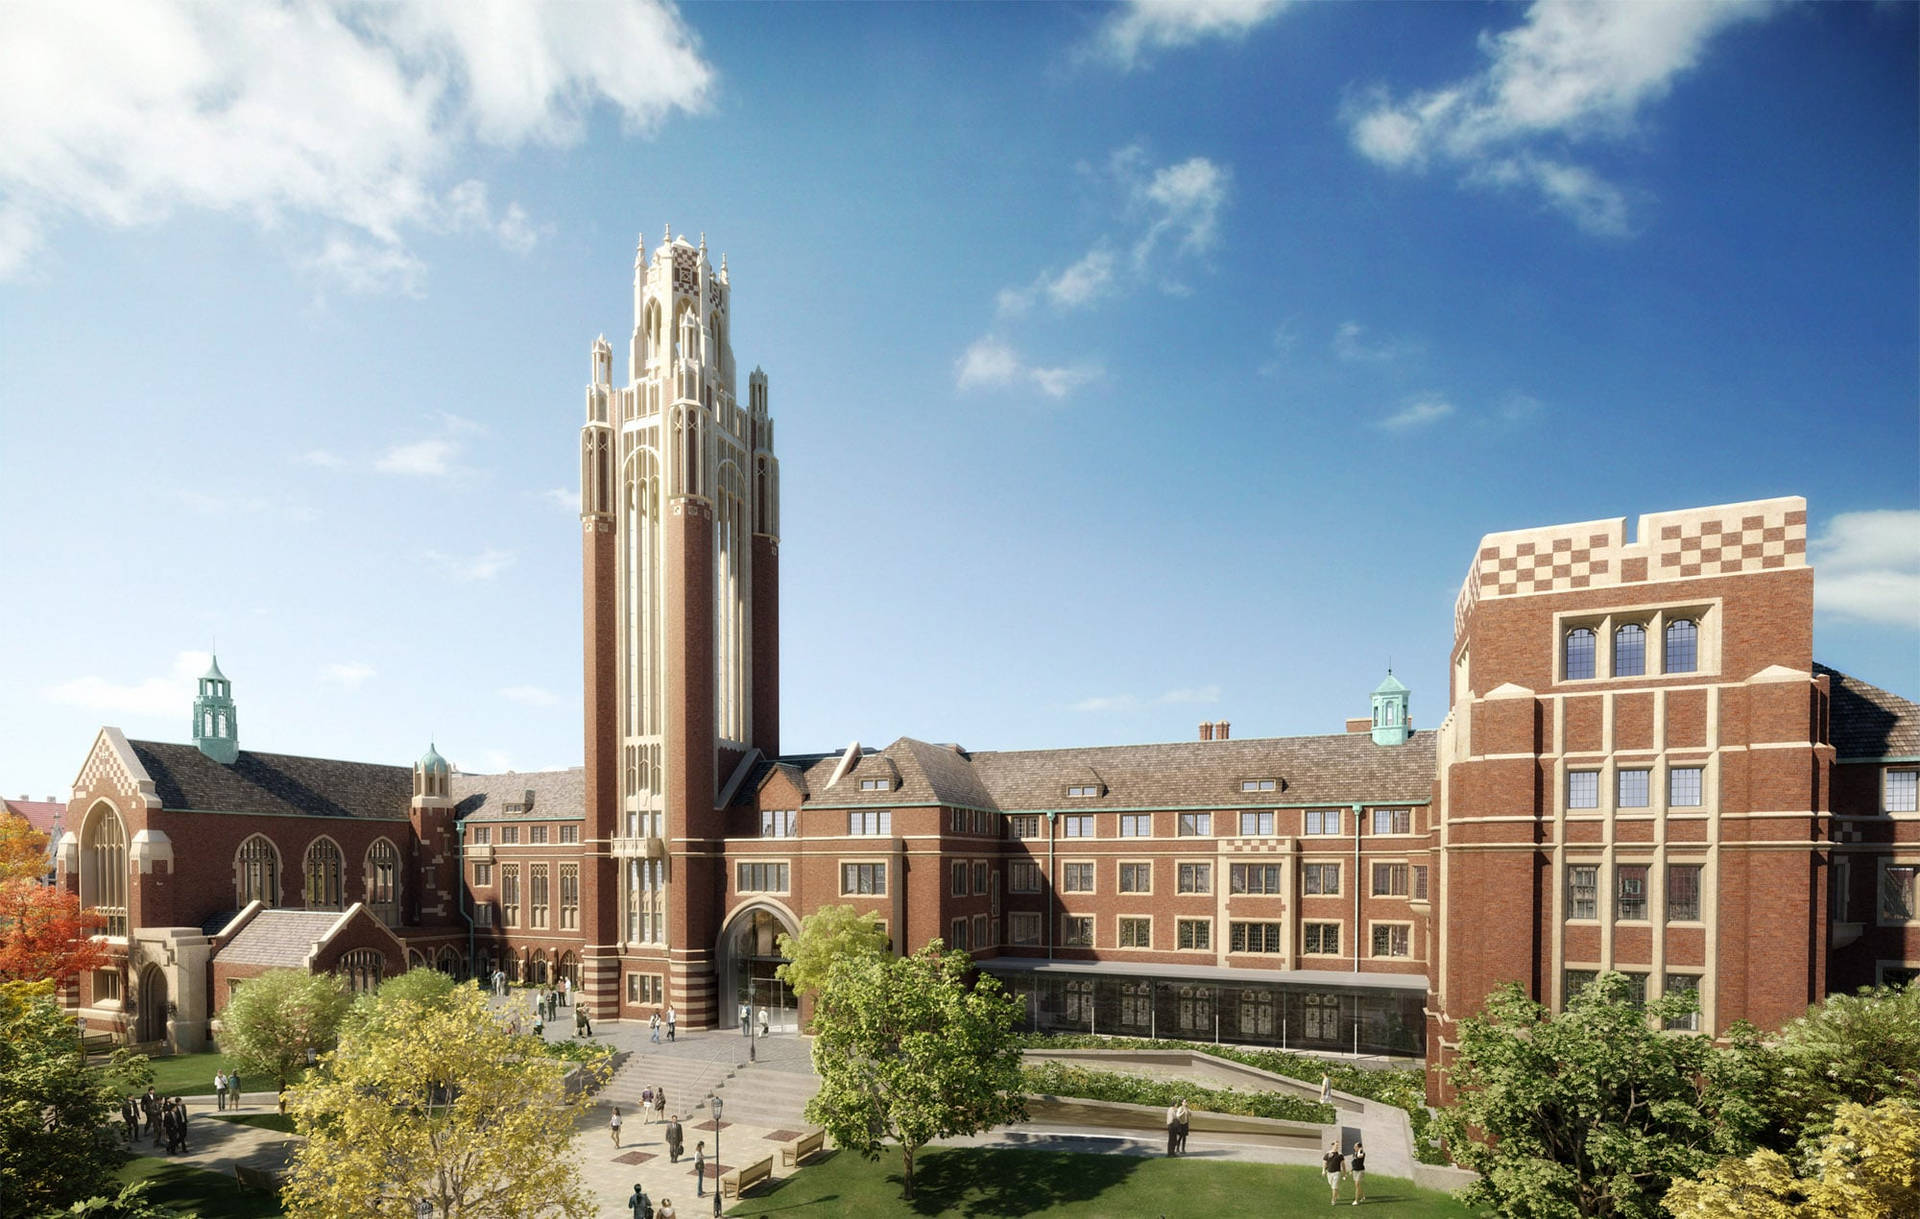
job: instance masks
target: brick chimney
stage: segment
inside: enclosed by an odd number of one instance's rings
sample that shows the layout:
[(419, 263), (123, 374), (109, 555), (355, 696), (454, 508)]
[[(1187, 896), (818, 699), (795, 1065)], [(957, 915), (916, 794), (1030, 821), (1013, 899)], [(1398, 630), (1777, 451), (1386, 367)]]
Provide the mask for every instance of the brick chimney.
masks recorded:
[(1222, 741), (1228, 740), (1230, 736), (1230, 722), (1223, 720), (1217, 722), (1214, 727), (1214, 739)]
[(1212, 722), (1202, 721), (1199, 725), (1199, 732), (1198, 739), (1203, 742), (1210, 741), (1213, 739), (1214, 726)]

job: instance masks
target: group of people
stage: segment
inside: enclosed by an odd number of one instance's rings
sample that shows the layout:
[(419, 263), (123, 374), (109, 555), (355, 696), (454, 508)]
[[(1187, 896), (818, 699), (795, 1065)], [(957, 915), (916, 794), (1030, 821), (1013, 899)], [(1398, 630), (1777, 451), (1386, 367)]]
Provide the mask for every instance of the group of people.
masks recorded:
[(165, 1150), (170, 1153), (187, 1151), (187, 1109), (183, 1098), (176, 1096), (162, 1098), (150, 1087), (144, 1095), (130, 1095), (124, 1098), (122, 1105), (122, 1117), (130, 1147), (137, 1136), (151, 1137), (158, 1146), (164, 1137)]
[(1338, 1205), (1340, 1184), (1343, 1178), (1350, 1177), (1355, 1188), (1351, 1204), (1356, 1206), (1365, 1199), (1364, 1187), (1365, 1153), (1364, 1145), (1356, 1140), (1350, 1155), (1342, 1154), (1340, 1141), (1331, 1142), (1323, 1161), (1323, 1166), (1330, 1189), (1330, 1205)]
[(237, 1071), (223, 1070), (215, 1072), (214, 1087), (218, 1110), (225, 1111), (230, 1105), (237, 1108), (241, 1103), (241, 1094), (240, 1079)]
[(627, 1204), (633, 1219), (676, 1219), (677, 1213), (670, 1198), (663, 1197), (656, 1208), (639, 1182), (634, 1185), (634, 1192)]
[(1169, 1157), (1184, 1154), (1191, 1123), (1191, 1111), (1183, 1098), (1177, 1098), (1174, 1105), (1167, 1110), (1166, 1120), (1168, 1139), (1167, 1153)]
[[(664, 1115), (666, 1104), (666, 1091), (664, 1086), (655, 1087), (650, 1086), (642, 1090), (641, 1109), (644, 1124), (651, 1124), (653, 1120)], [(617, 1105), (612, 1111), (610, 1122), (610, 1132), (615, 1148), (621, 1146), (621, 1132), (625, 1121)], [(671, 1120), (668, 1127), (668, 1140), (670, 1148), (679, 1141), (679, 1122), (676, 1114)], [(678, 1151), (674, 1151), (674, 1157), (677, 1162)]]
[(677, 1010), (670, 1004), (665, 1010), (664, 1023), (660, 1009), (655, 1009), (649, 1021), (651, 1043), (660, 1043), (663, 1024), (668, 1043), (676, 1041), (677, 1024)]
[[(562, 974), (556, 986), (542, 998), (556, 998), (558, 1007), (569, 1007), (572, 987), (570, 977)], [(504, 970), (495, 969), (489, 978), (493, 994), (498, 998), (505, 998), (508, 990), (508, 979)], [(550, 1009), (547, 1016), (552, 1019), (552, 1013)]]

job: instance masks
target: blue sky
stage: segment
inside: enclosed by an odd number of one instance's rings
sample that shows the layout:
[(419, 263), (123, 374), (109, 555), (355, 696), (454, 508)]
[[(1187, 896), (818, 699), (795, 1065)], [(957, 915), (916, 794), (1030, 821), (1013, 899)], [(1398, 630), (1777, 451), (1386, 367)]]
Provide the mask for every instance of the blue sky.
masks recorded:
[(0, 7), (0, 557), (10, 585), (0, 629), (0, 792), (63, 795), (99, 725), (185, 740), (193, 678), (215, 638), (237, 696), (243, 747), (404, 763), (430, 741), (470, 771), (576, 764), (581, 755), (576, 440), (593, 337), (626, 345), (636, 233), (701, 232), (730, 259), (736, 360), (768, 369), (783, 461), (783, 745), (797, 751), (914, 735), (988, 749), (1189, 738), (1200, 719), (1231, 719), (1236, 736), (1337, 732), (1390, 663), (1413, 689), (1416, 724), (1440, 720), (1453, 598), (1482, 533), (1793, 493), (1810, 500), (1820, 659), (1910, 696), (1920, 691), (1920, 102), (1915, 5), (1282, 5), (1222, 0), (1173, 6), (712, 5), (129, 7), (81, 26), (54, 4)]

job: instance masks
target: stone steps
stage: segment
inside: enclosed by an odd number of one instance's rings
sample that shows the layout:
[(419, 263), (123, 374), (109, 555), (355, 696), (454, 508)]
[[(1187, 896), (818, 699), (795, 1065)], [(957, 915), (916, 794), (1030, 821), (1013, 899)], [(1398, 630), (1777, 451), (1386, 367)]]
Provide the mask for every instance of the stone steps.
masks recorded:
[(755, 1065), (733, 1073), (716, 1091), (723, 1101), (726, 1120), (746, 1125), (778, 1129), (803, 1130), (809, 1128), (803, 1114), (805, 1103), (820, 1090), (820, 1081), (817, 1076)]
[(628, 1115), (639, 1111), (643, 1089), (665, 1087), (668, 1099), (666, 1111), (684, 1116), (697, 1104), (722, 1087), (741, 1065), (726, 1060), (682, 1059), (668, 1053), (634, 1054), (598, 1094), (598, 1102), (604, 1106), (620, 1106)]

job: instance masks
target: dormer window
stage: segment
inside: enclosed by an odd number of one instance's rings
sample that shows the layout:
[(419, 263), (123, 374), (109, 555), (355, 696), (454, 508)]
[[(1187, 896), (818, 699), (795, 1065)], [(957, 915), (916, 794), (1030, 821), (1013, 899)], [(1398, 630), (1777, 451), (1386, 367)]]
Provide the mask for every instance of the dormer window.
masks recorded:
[(1100, 787), (1096, 785), (1074, 785), (1068, 787), (1066, 795), (1070, 798), (1085, 798), (1098, 797), (1101, 793)]
[(877, 779), (860, 779), (860, 790), (864, 792), (881, 792), (893, 790), (891, 779), (879, 778)]
[(1249, 779), (1241, 781), (1240, 790), (1244, 793), (1254, 793), (1275, 792), (1278, 788), (1278, 780), (1269, 778), (1267, 779)]

